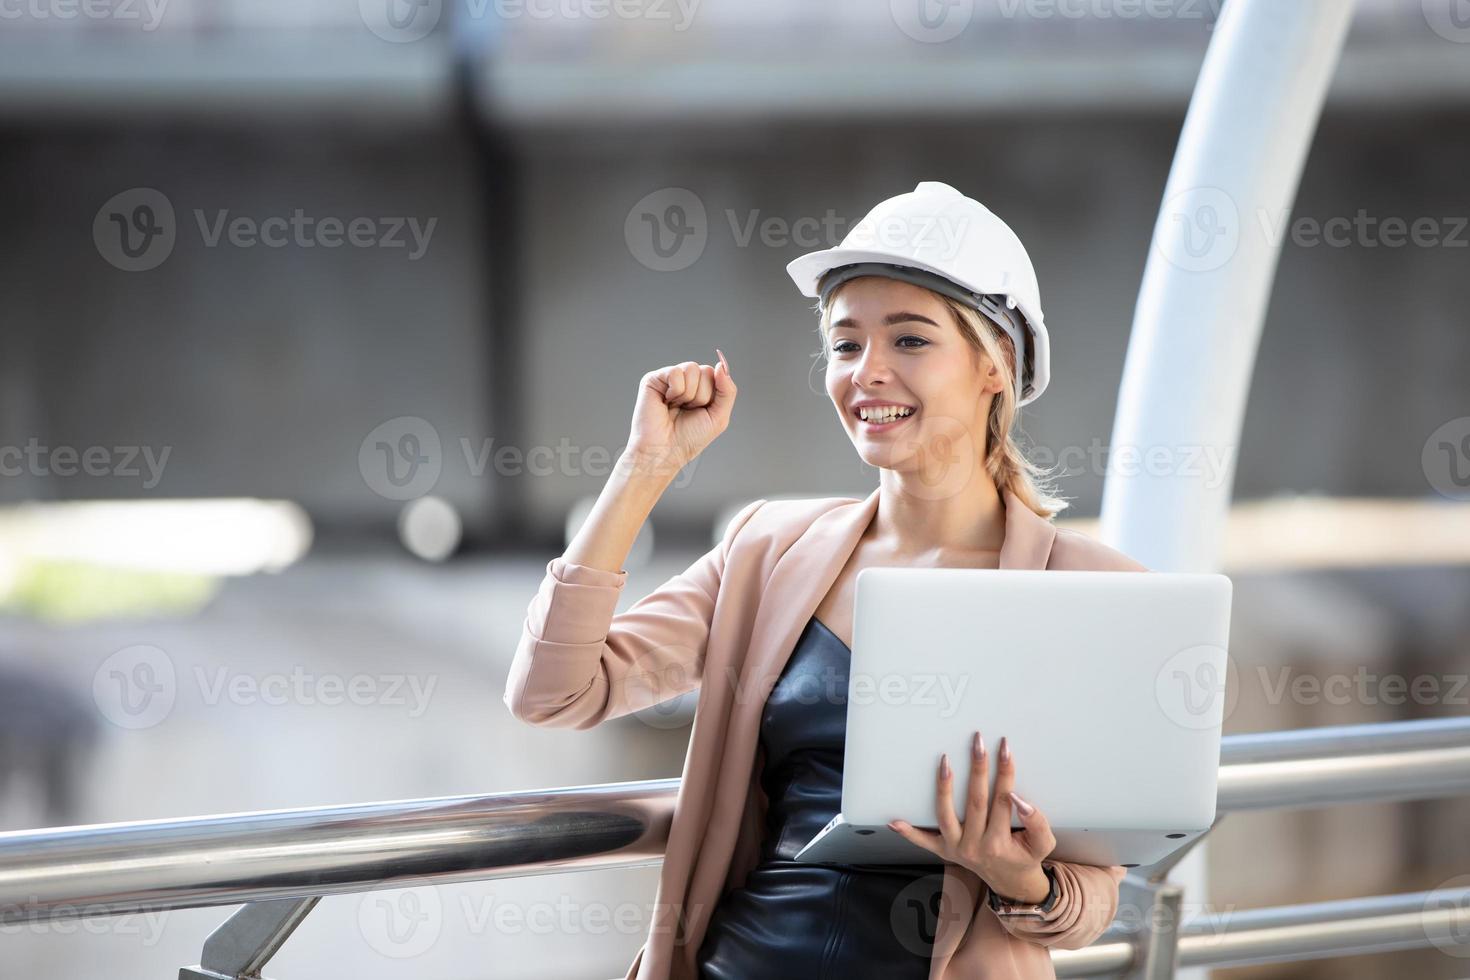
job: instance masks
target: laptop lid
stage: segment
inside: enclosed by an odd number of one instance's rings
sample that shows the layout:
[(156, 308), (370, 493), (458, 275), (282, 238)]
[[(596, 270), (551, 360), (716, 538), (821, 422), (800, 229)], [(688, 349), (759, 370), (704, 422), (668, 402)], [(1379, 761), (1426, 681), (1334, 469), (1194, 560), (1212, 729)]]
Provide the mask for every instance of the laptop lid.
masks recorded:
[(874, 567), (857, 574), (842, 805), (843, 819), (857, 825), (880, 825), (899, 817), (921, 827), (935, 827), (934, 788), (940, 752), (948, 752), (954, 771), (954, 811), (963, 817), (972, 731), (979, 728), (992, 755), (988, 779), (993, 792), (995, 752), (1002, 734), (1008, 736), (1017, 765), (1016, 793), (1041, 808), (1054, 828), (1203, 830), (1215, 817), (1220, 735), (1224, 712), (1231, 582), (1220, 574)]

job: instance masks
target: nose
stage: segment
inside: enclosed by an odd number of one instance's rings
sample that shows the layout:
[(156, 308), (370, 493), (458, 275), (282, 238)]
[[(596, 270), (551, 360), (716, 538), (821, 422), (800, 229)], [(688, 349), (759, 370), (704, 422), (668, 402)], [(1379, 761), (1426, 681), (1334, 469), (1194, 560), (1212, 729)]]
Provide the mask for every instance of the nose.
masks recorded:
[(866, 388), (887, 383), (891, 378), (891, 371), (886, 352), (881, 344), (870, 343), (864, 349), (852, 373), (853, 385), (858, 388)]

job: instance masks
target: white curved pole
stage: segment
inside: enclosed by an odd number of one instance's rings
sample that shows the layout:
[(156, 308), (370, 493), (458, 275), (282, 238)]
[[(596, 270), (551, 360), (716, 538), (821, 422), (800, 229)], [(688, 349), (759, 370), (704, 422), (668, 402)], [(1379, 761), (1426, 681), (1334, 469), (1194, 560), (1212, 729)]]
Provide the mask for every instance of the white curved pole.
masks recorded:
[(1216, 571), (1233, 482), (1242, 417), (1263, 319), (1299, 177), (1354, 7), (1344, 0), (1231, 0), (1223, 8), (1188, 110), (1146, 265), (1122, 377), (1101, 510), (1100, 533), (1106, 541), (1157, 571)]
[[(1157, 571), (1217, 571), (1232, 492), (1244, 408), (1266, 307), (1300, 174), (1353, 12), (1350, 0), (1230, 0), (1224, 6), (1195, 87), (1165, 191), (1142, 282), (1122, 378), (1102, 502), (1099, 534), (1107, 542)], [(1170, 879), (1183, 888), (1183, 921), (1207, 912), (1206, 839), (1171, 870)], [(1175, 974), (1188, 980), (1204, 980), (1208, 972), (1197, 967)]]

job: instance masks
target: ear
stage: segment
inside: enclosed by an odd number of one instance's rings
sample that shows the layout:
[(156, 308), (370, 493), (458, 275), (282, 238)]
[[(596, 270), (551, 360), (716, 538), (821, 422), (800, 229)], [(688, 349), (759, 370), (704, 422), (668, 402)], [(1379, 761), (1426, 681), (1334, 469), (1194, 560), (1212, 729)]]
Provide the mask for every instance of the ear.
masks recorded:
[(998, 395), (1004, 390), (1004, 382), (995, 363), (986, 358), (987, 372), (983, 392)]

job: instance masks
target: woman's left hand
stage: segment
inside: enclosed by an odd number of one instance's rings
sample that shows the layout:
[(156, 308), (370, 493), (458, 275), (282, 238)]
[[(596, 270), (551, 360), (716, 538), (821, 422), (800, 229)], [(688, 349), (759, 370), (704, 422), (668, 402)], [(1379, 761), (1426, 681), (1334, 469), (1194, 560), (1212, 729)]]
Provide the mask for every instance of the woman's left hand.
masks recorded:
[[(936, 806), (940, 832), (921, 830), (897, 819), (888, 825), (906, 839), (949, 862), (972, 870), (994, 891), (1007, 898), (1023, 902), (1041, 902), (1046, 898), (1050, 884), (1040, 862), (1057, 846), (1048, 822), (1042, 812), (1014, 793), (1015, 765), (1005, 738), (1001, 737), (994, 800), (988, 801), (988, 755), (979, 731), (974, 736), (963, 826), (956, 817), (953, 804), (953, 770), (942, 756), (936, 787)], [(1025, 827), (1013, 833), (1011, 826), (1011, 808), (1013, 801)]]

